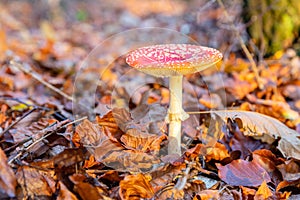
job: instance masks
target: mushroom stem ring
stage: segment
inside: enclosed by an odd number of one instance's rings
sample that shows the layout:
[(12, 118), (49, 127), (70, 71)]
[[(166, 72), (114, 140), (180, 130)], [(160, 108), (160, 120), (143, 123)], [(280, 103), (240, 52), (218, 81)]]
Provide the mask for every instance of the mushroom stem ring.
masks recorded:
[(169, 143), (168, 148), (168, 153), (181, 155), (181, 122), (187, 119), (190, 116), (182, 109), (182, 85), (183, 75), (195, 73), (203, 70), (222, 60), (222, 54), (217, 50), (212, 48), (188, 44), (165, 44), (163, 45), (156, 45), (140, 48), (130, 52), (126, 58), (127, 64), (145, 73), (158, 77), (169, 77), (170, 79), (169, 83), (170, 95), (170, 103), (168, 113), (166, 120), (169, 124), (169, 135), (168, 139)]

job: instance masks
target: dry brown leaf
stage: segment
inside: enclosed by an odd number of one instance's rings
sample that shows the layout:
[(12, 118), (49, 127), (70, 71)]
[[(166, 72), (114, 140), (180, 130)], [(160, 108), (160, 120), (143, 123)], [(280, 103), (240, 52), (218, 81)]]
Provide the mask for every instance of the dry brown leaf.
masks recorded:
[(252, 153), (253, 159), (254, 160), (258, 163), (265, 169), (269, 172), (275, 171), (277, 163), (281, 162), (276, 158), (276, 157), (270, 150), (264, 149), (259, 149), (261, 150), (256, 150)]
[(218, 142), (212, 147), (210, 147), (206, 148), (205, 159), (206, 157), (207, 162), (213, 159), (214, 160), (220, 161), (228, 157), (230, 157), (230, 156), (227, 149), (226, 149), (225, 145), (222, 144)]
[(259, 188), (258, 189), (254, 197), (254, 200), (265, 200), (274, 195), (273, 194), (272, 192), (267, 185), (266, 181), (263, 181), (263, 182)]
[(184, 153), (188, 156), (192, 158), (198, 157), (200, 155), (198, 154), (205, 156), (206, 161), (208, 162), (213, 159), (214, 160), (220, 161), (224, 159), (225, 158), (230, 157), (230, 156), (227, 149), (226, 149), (225, 145), (222, 144), (218, 142), (213, 146), (208, 146), (204, 144), (198, 144), (194, 147), (191, 149), (189, 149)]
[(156, 136), (158, 135), (143, 133), (136, 129), (130, 129), (126, 132), (127, 133), (122, 135), (121, 140), (124, 144), (127, 149), (131, 149), (138, 150), (144, 152), (152, 152), (155, 154), (160, 150), (160, 146), (162, 141), (167, 139), (166, 135)]
[(283, 191), (288, 189), (285, 188), (289, 188), (288, 191), (294, 191), (292, 190), (296, 191), (299, 190), (300, 184), (300, 179), (293, 181), (287, 181), (285, 180), (279, 183), (276, 188), (276, 192), (278, 192)]
[(94, 124), (88, 120), (84, 120), (83, 122), (79, 124), (76, 128), (76, 132), (77, 132), (80, 138), (80, 142), (85, 146), (95, 146), (95, 147), (102, 143), (103, 135), (103, 128), (96, 124)]
[(152, 178), (142, 174), (137, 174), (135, 175), (129, 175), (127, 176), (120, 182), (120, 186), (119, 193), (122, 200), (129, 200), (136, 199), (136, 200), (140, 199), (149, 198), (153, 197), (154, 193), (153, 187), (152, 186), (149, 181)]
[(34, 162), (31, 163), (31, 166), (36, 166), (42, 168), (52, 169), (57, 168), (55, 169), (60, 169), (72, 166), (73, 165), (84, 160), (84, 154), (83, 149), (79, 149), (73, 148), (71, 149), (66, 149), (57, 155), (49, 159), (44, 159), (40, 161)]
[(108, 128), (112, 138), (110, 139), (114, 138), (119, 139), (120, 136), (119, 129), (125, 132), (126, 132), (127, 127), (129, 122), (133, 121), (132, 120), (130, 113), (126, 110), (121, 108), (115, 108), (102, 117), (97, 116), (96, 119), (97, 123), (101, 126)]
[(256, 186), (261, 185), (263, 181), (271, 182), (269, 181), (271, 181), (270, 177), (265, 169), (261, 167), (257, 162), (251, 161), (251, 162), (239, 159), (240, 160), (235, 160), (231, 162), (231, 163), (224, 166), (220, 164), (216, 163), (217, 167), (219, 170), (218, 174), (221, 179), (228, 184), (236, 186)]
[[(88, 120), (84, 120), (82, 123), (77, 126), (76, 131), (80, 139), (80, 142), (90, 151), (92, 155), (94, 155), (97, 161), (101, 162), (104, 156), (111, 151), (124, 149), (123, 148), (120, 143), (119, 144), (117, 139), (112, 137), (111, 132), (109, 132), (113, 129), (106, 127), (108, 126), (100, 126), (91, 122)], [(113, 140), (110, 139), (112, 138)]]
[(281, 138), (279, 142), (277, 147), (285, 157), (292, 157), (300, 160), (300, 143), (299, 134), (294, 130), (289, 128), (276, 119), (259, 113), (246, 111), (213, 111), (212, 113), (217, 115), (221, 117), (225, 122), (229, 118), (235, 120), (244, 134), (248, 136), (252, 136), (261, 140), (264, 142), (271, 143), (275, 141), (275, 139)]
[(56, 189), (51, 187), (53, 186), (54, 187), (55, 186), (55, 182), (52, 178), (53, 174), (51, 174), (51, 172), (46, 173), (46, 172), (38, 170), (38, 169), (27, 166), (23, 166), (18, 168), (16, 175), (18, 183), (21, 187), (23, 192), (24, 197), (30, 197), (33, 199), (37, 198), (40, 196), (46, 196), (50, 197), (53, 193)]
[(7, 194), (2, 196), (14, 197), (16, 193), (16, 187), (17, 183), (15, 175), (13, 171), (10, 167), (7, 162), (7, 158), (3, 150), (0, 147), (0, 193), (5, 194)]
[(159, 169), (157, 169), (151, 173), (152, 178), (151, 183), (154, 188), (155, 193), (156, 192), (163, 189), (167, 185), (173, 181), (174, 177), (175, 177), (179, 174), (182, 173), (182, 168), (183, 170), (186, 166), (186, 164), (184, 163), (177, 166), (172, 165), (170, 164), (163, 166)]
[(154, 164), (158, 164), (160, 161), (159, 159), (152, 155), (150, 155), (146, 153), (132, 150), (123, 150), (119, 152), (115, 151), (108, 155), (101, 162), (108, 166), (112, 167), (116, 169), (129, 171), (134, 172), (140, 172), (142, 168), (144, 170), (142, 171), (149, 170)]
[(253, 199), (256, 192), (256, 190), (246, 187), (242, 186), (239, 187), (242, 189), (242, 195), (243, 199), (249, 200), (247, 199)]
[(105, 188), (101, 188), (100, 186), (95, 186), (91, 184), (87, 181), (85, 176), (81, 174), (74, 174), (68, 178), (74, 183), (74, 191), (75, 191), (80, 195), (81, 199), (86, 200), (93, 199), (97, 199), (110, 200), (110, 198), (106, 196), (106, 192), (107, 193)]
[(289, 160), (288, 160), (283, 164), (281, 164), (277, 166), (278, 170), (280, 171), (282, 175), (284, 180), (289, 181), (295, 181), (300, 179), (300, 161), (293, 159)]
[(220, 199), (219, 191), (217, 190), (205, 190), (201, 191), (201, 192), (194, 196), (193, 200), (200, 200), (198, 199), (205, 200), (211, 200)]
[(66, 200), (64, 199), (73, 200), (77, 200), (77, 198), (73, 193), (69, 191), (67, 187), (60, 181), (58, 183), (59, 189), (59, 193), (57, 197), (57, 200)]

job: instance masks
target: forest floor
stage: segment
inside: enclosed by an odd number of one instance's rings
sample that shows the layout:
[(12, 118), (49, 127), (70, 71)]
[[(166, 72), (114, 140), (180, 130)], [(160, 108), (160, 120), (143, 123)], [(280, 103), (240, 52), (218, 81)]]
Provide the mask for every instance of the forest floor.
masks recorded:
[[(0, 2), (0, 195), (1, 199), (208, 199), (300, 199), (300, 173), (300, 59), (293, 49), (278, 51), (273, 56), (257, 61), (259, 56), (254, 57), (255, 67), (243, 51), (237, 35), (224, 15), (224, 9), (215, 2), (200, 3), (196, 1), (171, 1), (165, 0), (149, 1), (129, 0), (103, 1), (60, 1), (27, 1), (5, 1)], [(190, 118), (182, 123), (182, 146), (183, 154), (179, 157), (167, 154), (168, 128), (165, 119), (169, 103), (168, 80), (147, 75), (132, 69), (125, 61), (126, 52), (144, 44), (188, 42), (219, 49), (223, 54), (223, 60), (215, 66), (202, 72), (185, 76), (183, 84), (183, 108), (190, 113)], [(234, 21), (241, 38), (247, 38), (239, 16), (242, 8), (237, 0), (225, 6)]]

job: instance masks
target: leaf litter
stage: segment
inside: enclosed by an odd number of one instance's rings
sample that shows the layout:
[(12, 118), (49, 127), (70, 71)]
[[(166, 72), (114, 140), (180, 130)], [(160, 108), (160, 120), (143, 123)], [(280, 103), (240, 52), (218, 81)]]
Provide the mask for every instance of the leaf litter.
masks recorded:
[[(84, 118), (75, 120), (72, 114), (72, 89), (76, 72), (80, 67), (80, 63), (97, 44), (108, 36), (119, 31), (138, 26), (160, 26), (181, 31), (191, 31), (194, 38), (204, 44), (210, 45), (212, 41), (224, 51), (232, 41), (225, 40), (224, 34), (232, 34), (214, 24), (223, 15), (221, 10), (208, 6), (206, 12), (211, 14), (199, 19), (186, 19), (182, 16), (186, 13), (199, 12), (190, 7), (203, 6), (198, 2), (169, 2), (168, 6), (164, 6), (167, 1), (149, 2), (131, 1), (112, 3), (102, 1), (98, 12), (94, 12), (98, 2), (66, 4), (67, 10), (54, 4), (50, 5), (39, 1), (35, 6), (27, 1), (10, 1), (6, 4), (0, 3), (0, 20), (1, 24), (0, 39), (0, 118), (1, 150), (0, 197), (18, 199), (185, 199), (296, 199), (299, 195), (300, 166), (299, 117), (300, 66), (298, 55), (286, 61), (285, 54), (277, 60), (265, 60), (267, 66), (259, 66), (261, 78), (265, 85), (264, 89), (259, 89), (253, 71), (249, 69), (250, 63), (237, 52), (231, 52), (228, 59), (225, 58), (218, 72), (208, 70), (200, 74), (188, 75), (184, 87), (184, 106), (191, 112), (205, 111), (210, 114), (191, 114), (191, 118), (183, 123), (182, 139), (186, 142), (182, 147), (186, 151), (180, 158), (166, 155), (167, 134), (168, 128), (164, 121), (169, 101), (169, 90), (163, 86), (163, 80), (150, 78), (153, 83), (142, 87), (131, 96), (129, 109), (113, 108), (106, 106), (113, 99), (108, 91), (113, 91), (113, 83), (120, 78), (126, 67), (123, 57), (118, 58), (105, 73), (102, 83), (97, 89), (95, 110), (97, 115), (95, 119)], [(119, 96), (127, 98), (135, 84), (141, 82), (134, 76), (124, 80), (123, 86), (117, 91)], [(81, 16), (87, 17), (74, 18), (70, 10), (81, 11)], [(209, 36), (202, 29), (212, 29), (213, 26), (215, 35)], [(233, 108), (225, 111), (209, 111), (213, 109), (221, 109), (225, 107)], [(101, 74), (96, 67), (87, 73)], [(21, 68), (9, 64), (13, 59)], [(28, 17), (20, 17), (19, 13), (26, 13)], [(121, 21), (113, 19), (123, 16)], [(220, 76), (224, 82), (219, 81)]]

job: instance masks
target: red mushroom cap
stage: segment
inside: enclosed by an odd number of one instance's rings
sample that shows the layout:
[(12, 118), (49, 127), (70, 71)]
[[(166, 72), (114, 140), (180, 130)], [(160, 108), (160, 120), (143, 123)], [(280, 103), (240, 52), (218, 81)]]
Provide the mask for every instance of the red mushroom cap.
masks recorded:
[(203, 70), (208, 67), (216, 63), (222, 59), (222, 54), (217, 50), (212, 48), (194, 45), (188, 44), (165, 44), (163, 45), (156, 45), (145, 47), (139, 48), (129, 53), (126, 59), (127, 64), (143, 72), (151, 75), (160, 77), (167, 76), (172, 76), (189, 74), (197, 72)]

